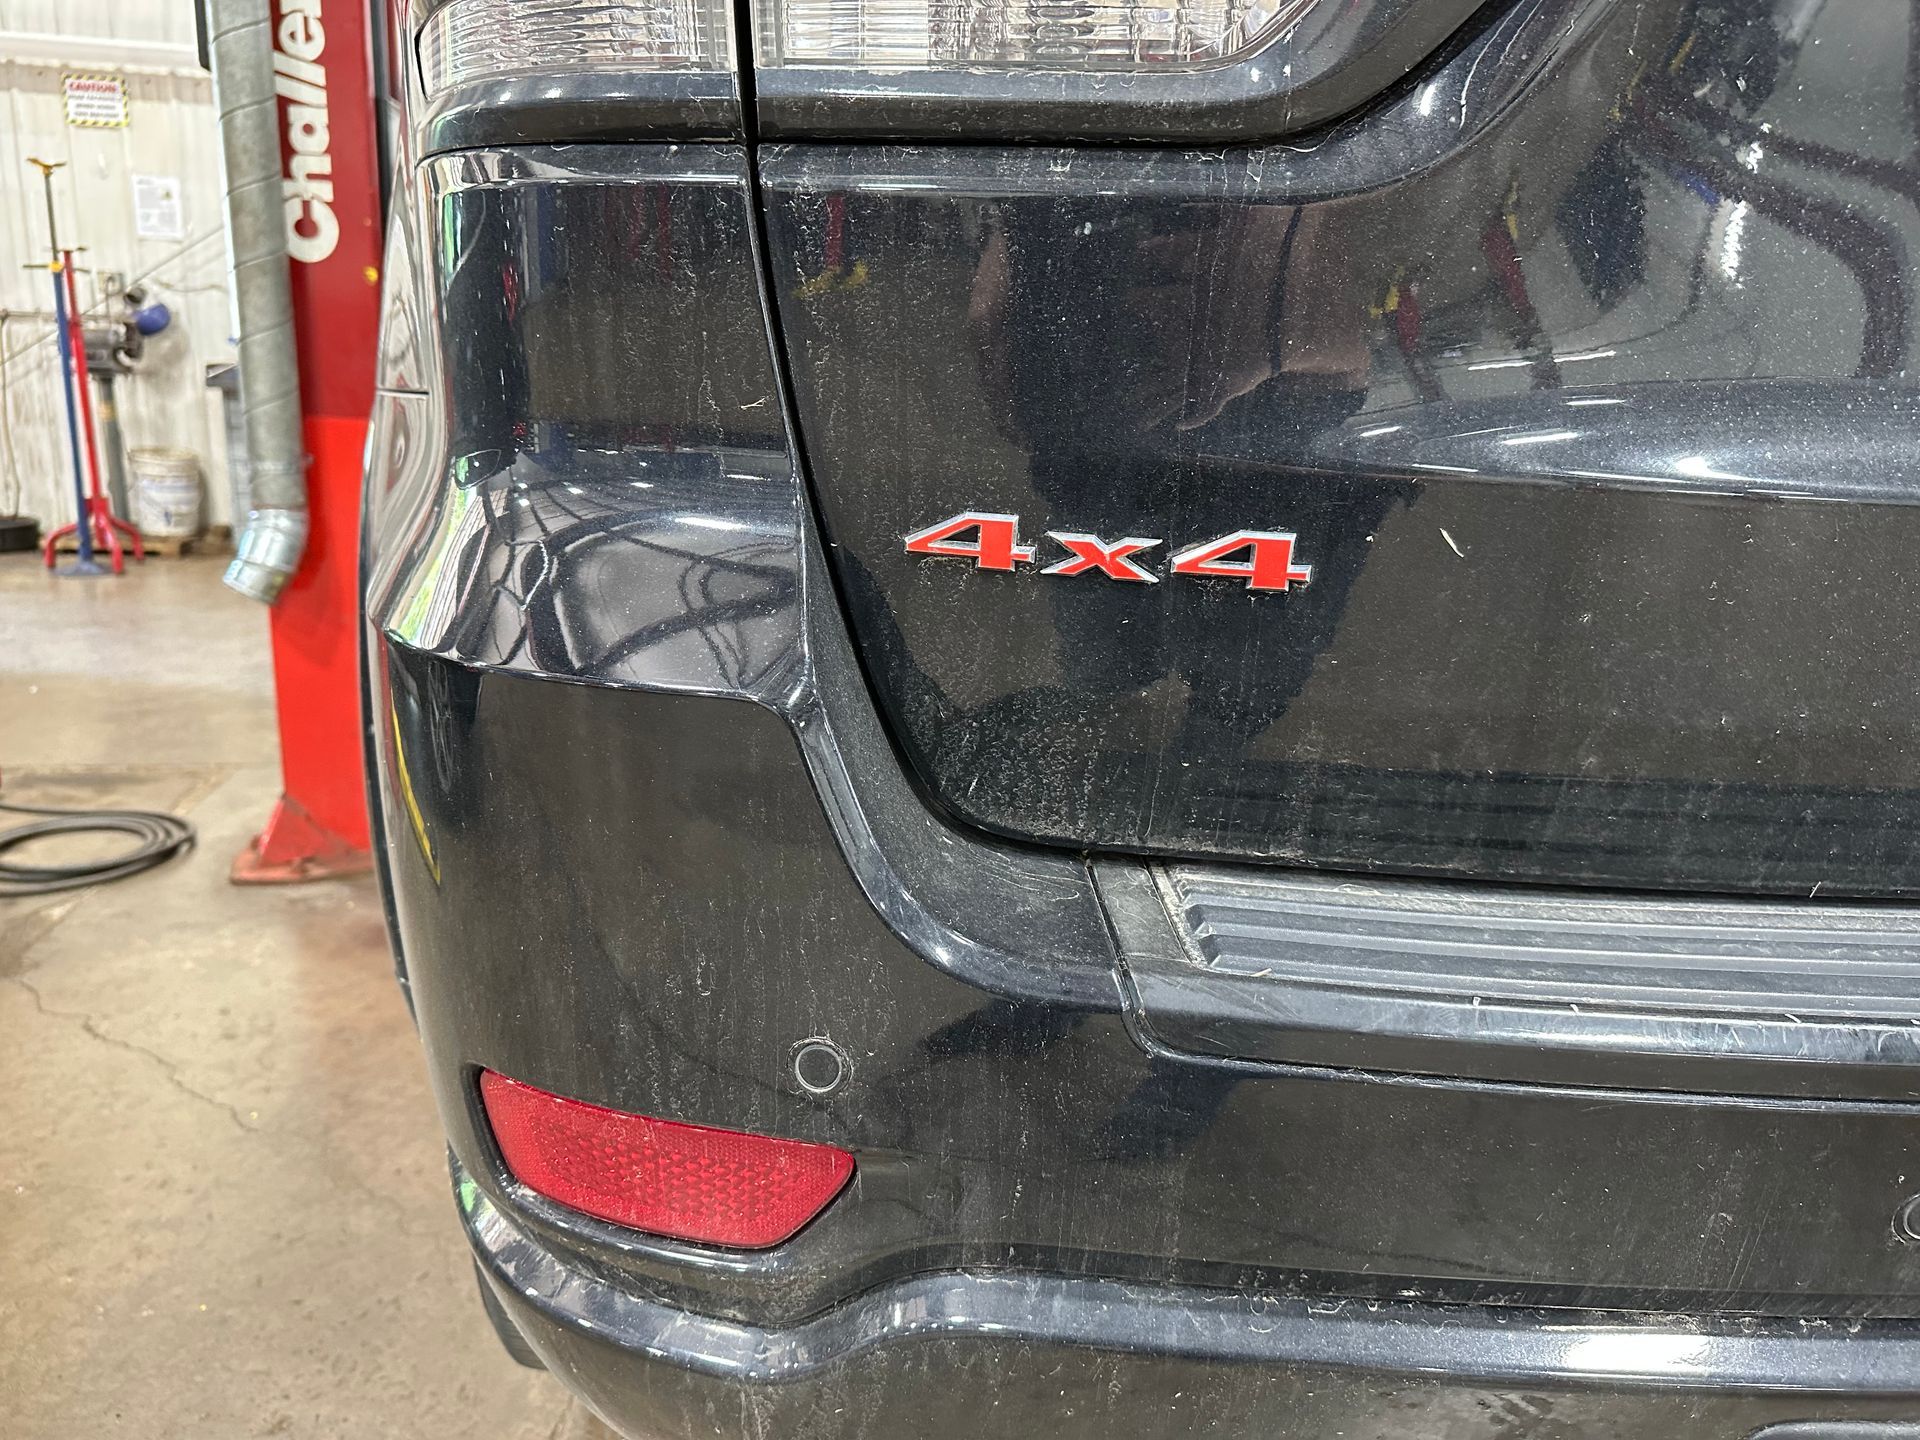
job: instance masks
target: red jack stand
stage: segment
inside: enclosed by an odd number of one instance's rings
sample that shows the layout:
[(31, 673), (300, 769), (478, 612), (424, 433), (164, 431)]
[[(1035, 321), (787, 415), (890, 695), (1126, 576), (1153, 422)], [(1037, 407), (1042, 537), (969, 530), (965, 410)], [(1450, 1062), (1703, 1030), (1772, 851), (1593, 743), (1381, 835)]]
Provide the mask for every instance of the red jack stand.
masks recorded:
[(57, 541), (68, 534), (78, 535), (81, 524), (89, 525), (94, 549), (108, 549), (114, 574), (124, 572), (124, 551), (118, 534), (126, 533), (136, 559), (144, 561), (144, 542), (137, 529), (115, 515), (101, 485), (100, 465), (82, 321), (75, 288), (73, 251), (65, 248), (61, 253), (66, 300), (66, 322), (73, 369), (72, 381), (77, 390), (89, 483), (83, 512), (76, 521), (51, 530), (44, 542), (44, 563), (49, 568), (54, 567)]

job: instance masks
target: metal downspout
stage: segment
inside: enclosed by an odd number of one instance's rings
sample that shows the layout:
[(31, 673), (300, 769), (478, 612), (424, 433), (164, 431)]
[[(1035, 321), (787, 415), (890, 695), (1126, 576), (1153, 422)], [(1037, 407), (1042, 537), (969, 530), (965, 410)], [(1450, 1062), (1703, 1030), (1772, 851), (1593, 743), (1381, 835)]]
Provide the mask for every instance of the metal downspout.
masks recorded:
[(281, 143), (274, 80), (270, 0), (205, 0), (210, 56), (224, 153), (233, 292), (239, 331), (239, 383), (250, 457), (251, 509), (223, 581), (240, 593), (271, 605), (299, 566), (308, 535), (307, 456), (304, 448), (282, 194)]

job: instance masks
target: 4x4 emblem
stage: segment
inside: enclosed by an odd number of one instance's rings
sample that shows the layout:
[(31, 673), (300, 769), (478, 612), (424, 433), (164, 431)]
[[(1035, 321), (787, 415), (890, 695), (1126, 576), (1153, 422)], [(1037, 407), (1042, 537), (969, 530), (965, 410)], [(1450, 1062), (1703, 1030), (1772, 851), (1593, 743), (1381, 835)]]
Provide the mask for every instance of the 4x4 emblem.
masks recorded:
[[(1296, 534), (1284, 531), (1241, 530), (1175, 552), (1168, 565), (1173, 575), (1241, 579), (1251, 591), (1281, 591), (1309, 584), (1313, 567), (1295, 562)], [(1019, 516), (989, 512), (963, 512), (905, 537), (906, 552), (927, 557), (967, 559), (982, 569), (1008, 571), (1039, 561), (1036, 545), (1019, 541)], [(1045, 534), (1067, 552), (1065, 557), (1043, 567), (1041, 574), (1066, 576), (1096, 574), (1118, 581), (1153, 584), (1162, 578), (1133, 558), (1163, 543), (1158, 539), (1131, 536), (1111, 541), (1084, 531), (1049, 531)]]

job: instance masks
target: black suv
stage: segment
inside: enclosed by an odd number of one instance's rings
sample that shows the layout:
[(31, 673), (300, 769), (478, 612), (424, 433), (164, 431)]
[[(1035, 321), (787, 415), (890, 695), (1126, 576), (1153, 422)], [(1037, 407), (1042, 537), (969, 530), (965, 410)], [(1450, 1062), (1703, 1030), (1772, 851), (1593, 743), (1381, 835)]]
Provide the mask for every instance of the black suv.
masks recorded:
[(1920, 335), (1920, 9), (1897, 0), (737, 0), (415, 0), (403, 15), (388, 305), (366, 501), (367, 712), (395, 942), (450, 1138), (456, 1196), (502, 1336), (632, 1435), (870, 1436), (1633, 1437), (1637, 1440), (1920, 1436)]

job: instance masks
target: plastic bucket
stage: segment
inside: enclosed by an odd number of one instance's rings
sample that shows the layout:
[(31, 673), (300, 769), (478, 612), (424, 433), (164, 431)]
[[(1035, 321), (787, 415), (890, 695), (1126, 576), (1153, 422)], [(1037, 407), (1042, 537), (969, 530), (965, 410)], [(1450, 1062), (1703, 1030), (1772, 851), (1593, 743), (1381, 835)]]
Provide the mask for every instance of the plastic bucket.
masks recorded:
[(198, 457), (189, 451), (170, 448), (132, 449), (129, 457), (134, 480), (132, 501), (135, 523), (144, 535), (159, 537), (191, 537), (201, 532), (204, 491)]

